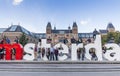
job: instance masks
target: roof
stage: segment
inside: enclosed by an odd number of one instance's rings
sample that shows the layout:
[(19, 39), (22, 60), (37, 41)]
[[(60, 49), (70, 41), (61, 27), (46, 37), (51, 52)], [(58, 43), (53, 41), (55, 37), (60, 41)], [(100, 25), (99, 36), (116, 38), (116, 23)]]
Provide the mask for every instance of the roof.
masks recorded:
[(108, 31), (106, 30), (99, 30), (100, 33), (108, 33)]
[(52, 23), (48, 22), (47, 27), (50, 27), (51, 29), (51, 24)]
[(111, 23), (109, 23), (107, 27), (107, 29), (110, 28), (114, 28), (114, 25)]
[(5, 32), (21, 32), (33, 37), (34, 37), (34, 34), (31, 32), (22, 27), (23, 26), (17, 25), (13, 25), (11, 26), (4, 31)]
[(73, 22), (73, 27), (77, 27), (77, 26), (76, 22)]
[(0, 33), (2, 33), (8, 28), (0, 28)]
[(52, 30), (52, 33), (62, 34), (67, 33), (72, 33), (72, 30)]

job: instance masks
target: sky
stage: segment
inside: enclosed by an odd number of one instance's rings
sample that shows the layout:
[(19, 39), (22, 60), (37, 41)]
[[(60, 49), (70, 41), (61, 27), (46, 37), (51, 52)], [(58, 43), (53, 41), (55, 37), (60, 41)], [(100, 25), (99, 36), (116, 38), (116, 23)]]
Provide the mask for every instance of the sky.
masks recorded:
[(78, 31), (81, 33), (87, 32), (91, 32), (96, 28), (97, 30), (102, 29), (106, 29), (108, 23), (111, 22), (115, 26), (116, 30), (120, 31), (120, 0), (0, 0), (0, 28), (6, 28), (10, 26), (11, 26), (11, 24), (15, 25), (19, 24), (28, 30), (32, 32), (41, 33), (45, 33), (46, 31), (46, 26), (48, 22), (51, 22), (52, 26), (53, 29), (55, 25), (57, 29), (68, 29), (68, 26), (71, 26), (72, 28), (73, 22), (76, 22), (78, 26)]

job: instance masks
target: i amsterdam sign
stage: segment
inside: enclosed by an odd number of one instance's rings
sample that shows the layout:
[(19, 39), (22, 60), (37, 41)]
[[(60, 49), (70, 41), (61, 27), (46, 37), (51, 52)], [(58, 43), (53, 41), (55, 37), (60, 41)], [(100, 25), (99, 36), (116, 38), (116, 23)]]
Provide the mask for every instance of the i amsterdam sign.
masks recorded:
[[(96, 35), (96, 39), (95, 39), (94, 43), (90, 43), (84, 46), (83, 43), (77, 44), (71, 44), (71, 49), (70, 47), (71, 53), (70, 53), (71, 58), (68, 58), (69, 50), (68, 46), (62, 43), (59, 43), (54, 46), (53, 45), (53, 48), (57, 48), (62, 47), (62, 49), (58, 49), (58, 54), (62, 54), (60, 55), (58, 55), (58, 61), (66, 61), (68, 59), (71, 61), (78, 61), (77, 49), (80, 48), (84, 48), (85, 50), (85, 54), (84, 52), (85, 58), (87, 58), (90, 62), (92, 59), (92, 55), (91, 55), (89, 50), (92, 48), (96, 49), (95, 50), (95, 54), (97, 58), (97, 61), (101, 61), (105, 60), (110, 61), (120, 61), (120, 49), (119, 45), (118, 45), (114, 43), (105, 44), (105, 47), (108, 48), (112, 48), (110, 49), (106, 49), (106, 52), (104, 54), (103, 51), (105, 50), (102, 50), (101, 39), (101, 35)], [(38, 54), (35, 54), (35, 50), (34, 49), (36, 45), (33, 43), (26, 44), (23, 48), (21, 45), (22, 44), (18, 44), (16, 43), (14, 44), (0, 44), (0, 49), (3, 49), (4, 47), (5, 53), (5, 60), (12, 60), (12, 56), (13, 50), (15, 50), (14, 57), (15, 55), (15, 60), (26, 60), (26, 61), (30, 60), (34, 60), (36, 55)], [(39, 42), (37, 46), (37, 49), (42, 48), (50, 48), (52, 47), (51, 45), (46, 43), (46, 39), (42, 39), (41, 43)], [(41, 56), (41, 59), (45, 61), (49, 61), (47, 57), (46, 51), (44, 56)]]

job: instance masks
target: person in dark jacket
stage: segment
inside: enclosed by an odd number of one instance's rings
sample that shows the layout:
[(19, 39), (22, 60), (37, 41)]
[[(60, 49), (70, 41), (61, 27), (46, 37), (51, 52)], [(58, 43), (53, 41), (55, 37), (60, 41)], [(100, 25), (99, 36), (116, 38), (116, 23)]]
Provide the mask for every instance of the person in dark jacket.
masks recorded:
[(5, 49), (3, 46), (1, 49), (0, 47), (0, 60), (3, 60), (4, 59), (4, 55)]
[(58, 57), (59, 51), (58, 53), (58, 48), (56, 48), (54, 52), (56, 61), (58, 61)]

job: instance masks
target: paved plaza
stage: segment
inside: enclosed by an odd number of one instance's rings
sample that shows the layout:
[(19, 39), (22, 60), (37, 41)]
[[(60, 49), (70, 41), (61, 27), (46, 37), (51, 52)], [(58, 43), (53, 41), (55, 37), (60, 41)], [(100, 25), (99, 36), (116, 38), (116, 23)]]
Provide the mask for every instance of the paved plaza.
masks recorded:
[(52, 75), (57, 76), (84, 76), (82, 75), (87, 76), (107, 76), (120, 75), (120, 62), (40, 62), (34, 61), (36, 62), (32, 61), (29, 62), (25, 61), (26, 62), (22, 61), (14, 61), (10, 62), (12, 61), (5, 62), (7, 61), (3, 61), (1, 62), (0, 63), (0, 75), (3, 76), (9, 76), (7, 75), (12, 76), (54, 76)]

